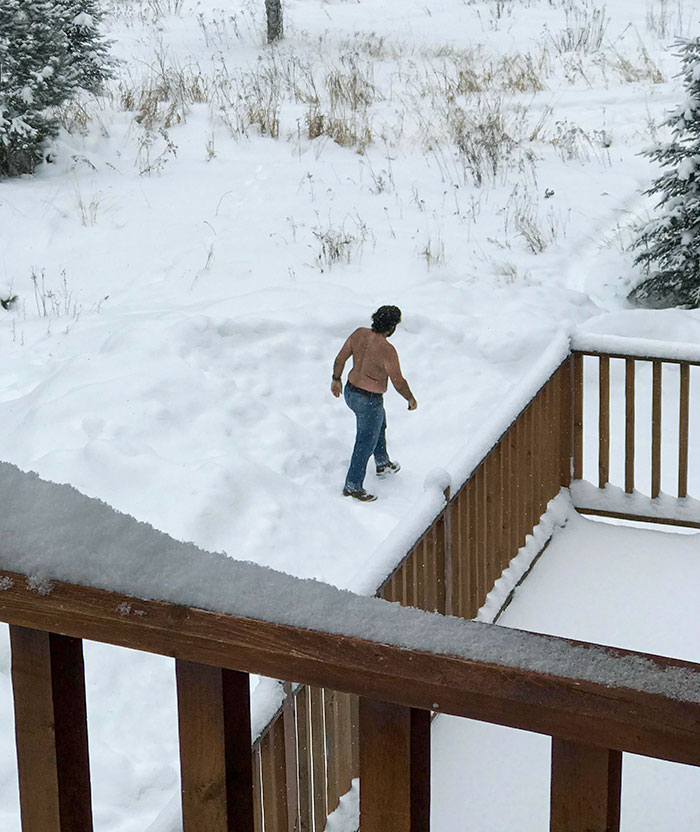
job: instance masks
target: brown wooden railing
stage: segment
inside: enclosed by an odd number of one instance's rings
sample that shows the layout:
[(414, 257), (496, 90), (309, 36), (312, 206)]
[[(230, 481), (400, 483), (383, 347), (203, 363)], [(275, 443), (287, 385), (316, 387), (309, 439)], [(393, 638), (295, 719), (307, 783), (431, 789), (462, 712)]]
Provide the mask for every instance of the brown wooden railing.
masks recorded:
[[(1, 572), (0, 619), (11, 624), (12, 670), (23, 832), (92, 832), (82, 641), (83, 637), (176, 658), (184, 832), (252, 832), (260, 819), (260, 782), (278, 802), (264, 813), (265, 822), (294, 824), (283, 808), (285, 796), (274, 774), (284, 768), (284, 754), (273, 727), (260, 753), (273, 758), (267, 776), (250, 755), (250, 708), (248, 672), (307, 684), (306, 690), (331, 689), (358, 697), (361, 832), (428, 832), (430, 825), (430, 710), (552, 735), (551, 832), (619, 832), (622, 751), (700, 766), (700, 665), (470, 622), (426, 617), (419, 610), (404, 610), (395, 632), (420, 631), (430, 644), (451, 644), (457, 654), (423, 652), (412, 647), (316, 631), (123, 596), (103, 590), (55, 582), (48, 594), (39, 594), (25, 575)], [(334, 604), (350, 634), (376, 612), (384, 626), (393, 626), (376, 598), (348, 613), (341, 592)], [(457, 655), (466, 643), (487, 659)], [(313, 697), (297, 700), (313, 707)]]
[[(600, 490), (609, 485), (617, 486), (625, 492), (616, 501), (611, 494), (597, 496), (589, 491), (576, 502), (579, 512), (700, 528), (700, 521), (694, 501), (689, 506), (690, 412), (692, 370), (700, 366), (700, 362), (674, 358), (606, 353), (592, 350), (578, 350), (573, 353), (574, 391), (574, 425), (573, 480), (592, 479)], [(662, 476), (671, 489), (673, 511), (668, 511), (668, 505), (649, 503), (647, 508), (643, 500), (633, 500), (623, 495), (643, 495), (654, 501), (662, 497)], [(585, 408), (584, 389), (589, 389), (597, 400), (597, 423), (592, 408)], [(615, 458), (624, 459), (624, 468), (611, 473), (611, 447)], [(598, 470), (593, 472), (591, 460), (595, 456)], [(640, 375), (644, 383), (640, 394)]]

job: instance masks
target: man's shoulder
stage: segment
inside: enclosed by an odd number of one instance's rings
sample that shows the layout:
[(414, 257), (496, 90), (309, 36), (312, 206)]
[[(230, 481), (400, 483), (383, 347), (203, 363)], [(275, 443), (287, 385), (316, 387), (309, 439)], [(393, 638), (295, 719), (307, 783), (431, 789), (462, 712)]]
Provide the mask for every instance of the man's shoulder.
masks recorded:
[(353, 331), (350, 336), (350, 339), (354, 341), (365, 340), (372, 334), (372, 330), (366, 327), (359, 327)]

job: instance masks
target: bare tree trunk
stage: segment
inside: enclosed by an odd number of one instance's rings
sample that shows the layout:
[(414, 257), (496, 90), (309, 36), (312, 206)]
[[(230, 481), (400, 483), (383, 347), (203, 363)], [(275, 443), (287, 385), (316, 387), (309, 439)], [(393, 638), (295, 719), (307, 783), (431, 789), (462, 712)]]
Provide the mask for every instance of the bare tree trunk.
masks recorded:
[(283, 34), (283, 22), (282, 15), (281, 0), (265, 0), (265, 4), (267, 21), (267, 38), (268, 42), (272, 42), (281, 38)]

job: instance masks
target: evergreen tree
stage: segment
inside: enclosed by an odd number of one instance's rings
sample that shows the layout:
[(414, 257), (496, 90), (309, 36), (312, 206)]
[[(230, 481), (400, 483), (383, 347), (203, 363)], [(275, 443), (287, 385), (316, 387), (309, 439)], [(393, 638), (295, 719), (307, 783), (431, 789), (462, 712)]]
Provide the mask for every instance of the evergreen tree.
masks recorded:
[(657, 308), (682, 305), (696, 307), (700, 306), (700, 37), (679, 43), (683, 77), (686, 91), (686, 101), (664, 122), (673, 131), (670, 143), (661, 145), (643, 154), (669, 168), (644, 192), (649, 195), (661, 195), (656, 208), (661, 209), (659, 215), (644, 225), (631, 248), (639, 250), (634, 261), (642, 266), (648, 277), (630, 293), (630, 299), (642, 305)]
[(0, 178), (32, 172), (41, 160), (44, 142), (57, 134), (58, 126), (54, 108), (72, 97), (79, 88), (94, 91), (110, 73), (108, 44), (100, 35), (97, 27), (101, 18), (95, 0), (0, 0)]

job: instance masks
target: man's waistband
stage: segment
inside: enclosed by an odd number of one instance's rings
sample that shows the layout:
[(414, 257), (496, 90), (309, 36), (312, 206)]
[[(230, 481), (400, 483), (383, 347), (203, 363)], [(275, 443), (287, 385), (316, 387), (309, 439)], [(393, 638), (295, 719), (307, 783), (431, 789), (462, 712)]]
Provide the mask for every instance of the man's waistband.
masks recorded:
[(368, 391), (362, 388), (357, 387), (348, 381), (345, 387), (351, 391), (367, 397), (377, 397), (382, 398), (384, 394)]

